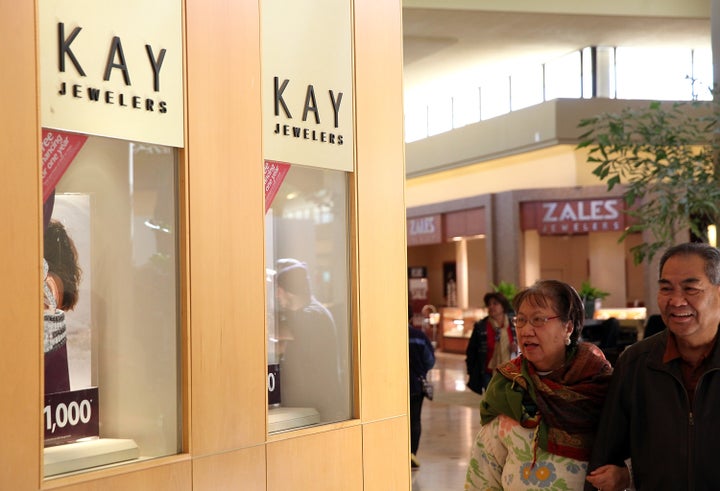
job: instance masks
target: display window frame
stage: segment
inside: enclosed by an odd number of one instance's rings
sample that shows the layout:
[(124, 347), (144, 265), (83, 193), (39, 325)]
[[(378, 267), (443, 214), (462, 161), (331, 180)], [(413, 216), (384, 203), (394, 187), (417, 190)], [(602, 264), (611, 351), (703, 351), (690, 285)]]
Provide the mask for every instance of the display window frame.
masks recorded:
[[(313, 430), (336, 424), (347, 424), (358, 417), (358, 364), (356, 317), (357, 309), (355, 279), (356, 249), (354, 227), (355, 194), (353, 173), (340, 170), (265, 161), (266, 192), (265, 242), (266, 252), (266, 348), (268, 368), (268, 392), (267, 432), (270, 439), (282, 438), (284, 433), (302, 430)], [(319, 276), (325, 279), (335, 274), (317, 267), (317, 258), (306, 262), (308, 255), (297, 260), (277, 257), (276, 245), (277, 223), (272, 211), (273, 200), (282, 183), (277, 183), (274, 190), (268, 184), (268, 169), (273, 170), (270, 174), (282, 181), (293, 168), (306, 176), (313, 175), (341, 182), (343, 200), (340, 227), (344, 230), (343, 255), (345, 260), (336, 262), (334, 268), (342, 266), (345, 286), (343, 298), (344, 305), (339, 307), (341, 315), (331, 305), (337, 306), (337, 302), (324, 303), (333, 311), (334, 326), (339, 334), (332, 353), (332, 343), (326, 345), (327, 356), (336, 356), (337, 370), (341, 373), (339, 386), (330, 385), (326, 376), (330, 370), (321, 370), (309, 379), (318, 384), (336, 388), (340, 401), (331, 402), (319, 392), (313, 392), (302, 378), (290, 372), (292, 353), (284, 350), (293, 346), (292, 335), (289, 342), (276, 333), (288, 332), (282, 326), (281, 317), (286, 317), (281, 298), (286, 284), (295, 290), (298, 273), (309, 282), (311, 290), (323, 285), (323, 280), (316, 281)], [(301, 310), (318, 312), (327, 310), (323, 304), (328, 296), (319, 291), (316, 297), (314, 290), (312, 294), (315, 305)], [(283, 391), (276, 389), (275, 385), (284, 381), (303, 388), (299, 394), (296, 387), (291, 386)], [(305, 352), (316, 343), (309, 344), (298, 340), (294, 346), (304, 346)], [(322, 353), (318, 352), (310, 358), (316, 361), (323, 361)], [(339, 234), (336, 229), (332, 247), (336, 246)], [(313, 322), (315, 326), (322, 325), (317, 316)], [(324, 285), (333, 290), (339, 285)], [(278, 354), (275, 346), (283, 346)], [(287, 245), (277, 250), (289, 250)], [(327, 358), (325, 365), (333, 365)], [(293, 313), (290, 319), (298, 319)], [(296, 324), (294, 329), (302, 329)], [(278, 166), (282, 169), (278, 175)], [(311, 244), (309, 252), (315, 244)]]
[[(81, 263), (81, 285), (88, 278), (93, 284), (80, 288), (78, 305), (85, 301), (88, 312), (78, 314), (84, 323), (73, 320), (73, 312), (67, 311), (67, 361), (70, 380), (84, 380), (86, 387), (73, 382), (66, 393), (46, 394), (46, 404), (42, 415), (46, 433), (43, 455), (43, 477), (47, 481), (163, 458), (178, 456), (186, 452), (188, 437), (188, 366), (187, 279), (185, 207), (185, 158), (183, 149), (136, 142), (89, 136), (85, 143), (86, 157), (81, 148), (67, 165), (52, 194), (53, 206), (44, 206), (53, 216), (52, 222), (64, 222), (72, 240), (79, 229), (88, 236), (75, 243)], [(122, 231), (122, 222), (103, 225), (96, 222), (109, 213), (121, 213), (127, 209), (132, 215), (124, 220), (130, 234), (128, 246), (120, 245), (119, 252), (133, 262), (127, 274), (138, 286), (118, 296), (131, 301), (126, 310), (110, 306), (117, 301), (103, 297), (103, 293), (126, 284), (115, 274), (102, 270), (106, 262), (111, 270), (116, 265), (103, 260), (103, 254), (113, 254), (112, 237), (100, 238), (117, 227)], [(103, 160), (104, 155), (119, 170), (123, 168), (122, 155), (111, 155), (119, 150), (126, 150), (130, 194), (124, 206), (109, 205), (117, 186), (124, 195), (122, 180)], [(77, 422), (86, 423), (91, 411), (93, 428), (48, 439), (48, 421), (67, 427)], [(72, 338), (74, 324), (87, 326), (87, 335)], [(74, 137), (73, 133), (44, 129), (44, 135)], [(89, 186), (90, 192), (76, 194), (77, 187)], [(102, 408), (103, 400), (113, 408), (109, 413)], [(76, 372), (81, 363), (86, 365), (79, 377)], [(101, 290), (93, 288), (97, 276)], [(75, 215), (57, 211), (73, 209)], [(102, 286), (103, 276), (110, 289)], [(100, 307), (100, 315), (92, 310)], [(152, 187), (156, 179), (159, 187)]]

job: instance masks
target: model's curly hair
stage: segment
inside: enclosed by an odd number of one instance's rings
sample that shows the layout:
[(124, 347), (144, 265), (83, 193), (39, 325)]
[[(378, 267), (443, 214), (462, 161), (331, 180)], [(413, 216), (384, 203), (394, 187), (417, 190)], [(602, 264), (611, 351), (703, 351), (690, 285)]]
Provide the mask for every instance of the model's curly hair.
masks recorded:
[(82, 274), (81, 268), (79, 267), (77, 250), (73, 241), (69, 236), (63, 224), (57, 220), (50, 220), (44, 235), (44, 256), (48, 264), (49, 270), (60, 278), (63, 283), (63, 295), (58, 304), (58, 308), (66, 311), (72, 310), (77, 303), (79, 295), (79, 286)]

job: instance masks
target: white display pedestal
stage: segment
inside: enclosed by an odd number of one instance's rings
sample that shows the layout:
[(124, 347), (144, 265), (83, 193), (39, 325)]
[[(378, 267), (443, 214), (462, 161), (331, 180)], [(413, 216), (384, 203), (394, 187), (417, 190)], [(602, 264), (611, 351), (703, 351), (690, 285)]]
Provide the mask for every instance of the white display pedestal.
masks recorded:
[(271, 433), (320, 423), (320, 416), (317, 410), (313, 408), (281, 407), (277, 407), (268, 409), (268, 431)]
[(140, 454), (137, 444), (132, 439), (118, 439), (100, 438), (102, 439), (91, 440), (66, 444), (44, 449), (44, 473), (45, 477), (75, 471), (139, 458)]

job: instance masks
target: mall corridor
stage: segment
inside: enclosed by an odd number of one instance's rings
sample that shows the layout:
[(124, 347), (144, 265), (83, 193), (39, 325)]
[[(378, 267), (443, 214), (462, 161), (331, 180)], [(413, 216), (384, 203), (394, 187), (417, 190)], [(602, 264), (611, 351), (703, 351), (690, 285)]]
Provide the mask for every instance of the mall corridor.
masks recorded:
[(417, 457), (420, 462), (420, 468), (412, 472), (412, 491), (462, 491), (464, 484), (464, 480), (471, 444), (479, 428), (479, 410), (480, 396), (465, 388), (466, 381), (464, 355), (436, 351), (436, 366), (430, 371), (429, 376), (435, 387), (435, 396), (433, 401), (424, 400), (422, 417), (422, 434)]

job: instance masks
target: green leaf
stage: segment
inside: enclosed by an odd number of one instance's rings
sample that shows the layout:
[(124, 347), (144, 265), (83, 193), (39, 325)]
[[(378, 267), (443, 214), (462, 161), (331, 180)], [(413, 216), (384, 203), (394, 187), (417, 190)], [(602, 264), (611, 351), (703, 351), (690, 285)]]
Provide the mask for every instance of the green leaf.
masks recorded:
[(656, 253), (674, 242), (679, 232), (686, 230), (702, 237), (705, 233), (705, 222), (717, 223), (720, 218), (720, 97), (715, 96), (711, 102), (671, 103), (650, 102), (646, 108), (635, 109), (627, 108), (616, 114), (602, 114), (582, 120), (578, 125), (584, 130), (577, 148), (588, 149), (587, 162), (595, 166), (591, 172), (598, 180), (606, 183), (608, 191), (620, 187), (627, 207), (626, 213), (634, 222), (624, 230), (620, 240), (624, 240), (629, 234), (643, 233), (643, 243), (630, 249), (635, 262), (650, 261)]

